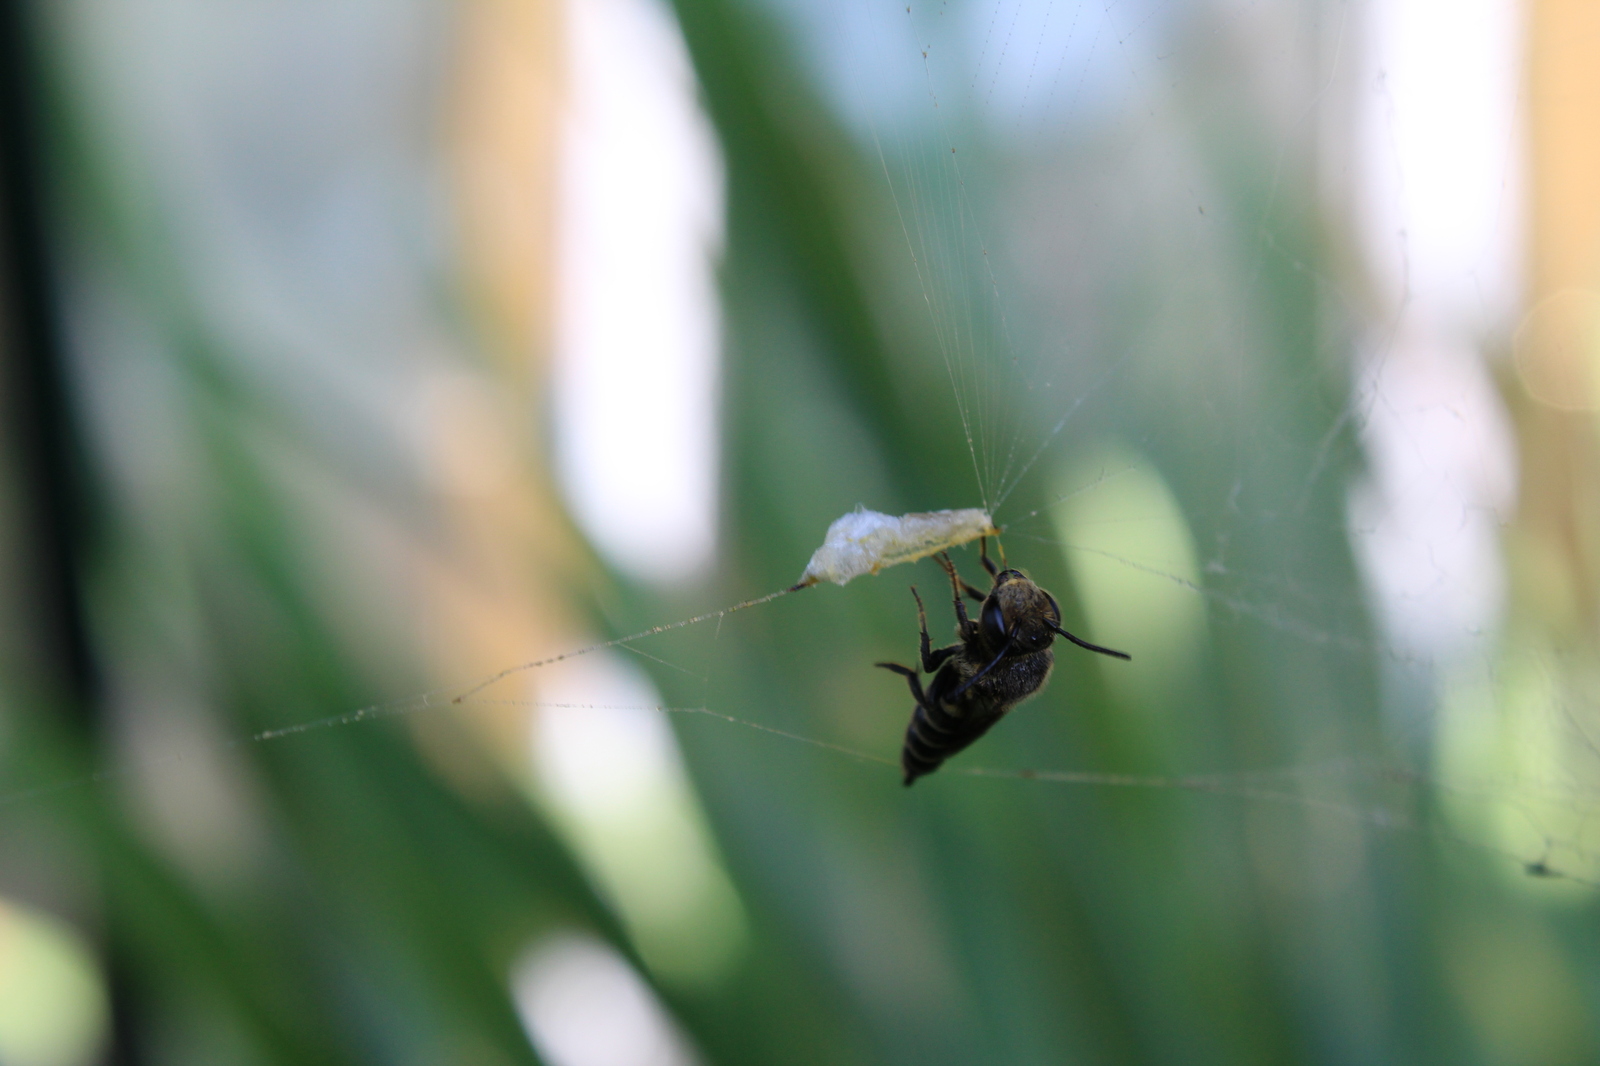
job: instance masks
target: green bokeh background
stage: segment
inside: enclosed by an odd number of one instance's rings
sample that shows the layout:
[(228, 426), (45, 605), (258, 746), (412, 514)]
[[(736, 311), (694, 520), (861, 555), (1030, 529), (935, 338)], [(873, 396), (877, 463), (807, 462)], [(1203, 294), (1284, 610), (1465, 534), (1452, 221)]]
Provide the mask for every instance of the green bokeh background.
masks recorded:
[[(1070, 628), (1135, 654), (1131, 667), (1064, 650), (1050, 688), (949, 769), (904, 791), (891, 767), (700, 715), (671, 719), (749, 923), (748, 943), (730, 970), (693, 987), (657, 980), (657, 991), (708, 1063), (1578, 1063), (1600, 1056), (1592, 895), (1527, 891), (1513, 857), (1464, 844), (1425, 779), (1359, 772), (1371, 764), (1430, 772), (1428, 666), (1400, 662), (1374, 629), (1347, 535), (1346, 492), (1362, 466), (1347, 402), (1365, 291), (1331, 207), (1318, 199), (1319, 143), (1303, 112), (1325, 92), (1342, 5), (1315, 2), (1242, 13), (1196, 2), (1159, 20), (1168, 59), (1142, 77), (1136, 104), (1017, 141), (949, 102), (942, 129), (885, 123), (876, 146), (836, 113), (785, 13), (748, 0), (680, 0), (675, 9), (727, 162), (721, 540), (715, 571), (691, 588), (651, 589), (582, 556), (562, 608), (617, 636), (788, 585), (832, 519), (859, 502), (892, 512), (978, 504), (957, 396), (1000, 425), (976, 441), (984, 464), (1052, 441), (1002, 509), (1008, 557), (1060, 597)], [(28, 657), (29, 599), (11, 596), (0, 769), (0, 894), (71, 920), (107, 967), (121, 1059), (173, 1063), (537, 1062), (512, 1005), (507, 975), (526, 946), (559, 929), (591, 930), (652, 974), (559, 836), (511, 784), (464, 789), (424, 756), (405, 716), (247, 744), (233, 739), (404, 697), (431, 684), (368, 600), (338, 604), (340, 548), (318, 538), (319, 491), (356, 499), (424, 535), (437, 518), (383, 419), (383, 344), (353, 319), (348, 390), (274, 367), (276, 338), (223, 329), (206, 263), (184, 258), (185, 231), (217, 225), (118, 117), (117, 85), (171, 93), (136, 32), (121, 44), (106, 3), (35, 6), (51, 245), (69, 355), (63, 369), (81, 453), (76, 568), (101, 684), (87, 715)], [(654, 641), (646, 668), (665, 698), (892, 760), (909, 710), (902, 683), (869, 664), (913, 655), (915, 580), (940, 627), (950, 620), (937, 569), (928, 563), (839, 589), (824, 587)], [(457, 10), (445, 4), (297, 6), (234, 23), (167, 3), (159, 24), (200, 34), (300, 33), (308, 50), (350, 48), (345, 89), (410, 100), (391, 109), (427, 131)], [(201, 877), (159, 845), (129, 791), (125, 758), (140, 706), (199, 690), (221, 782), (249, 809), (226, 871)], [(380, 226), (415, 257), (392, 329), (432, 331), (468, 372), (493, 374), (453, 273), (432, 142), (421, 132), (388, 164), (422, 174), (373, 178), (323, 224)], [(1217, 788), (1094, 786), (957, 772), (975, 767), (1168, 776), (1219, 774)], [(296, 124), (315, 109), (273, 73), (236, 104), (241, 122)], [(919, 287), (894, 212), (932, 201), (915, 232), (955, 265)], [(113, 453), (125, 433), (167, 436), (171, 465), (146, 478)], [(107, 426), (146, 379), (158, 379), (171, 424)], [(299, 158), (255, 159), (243, 150), (228, 165), (282, 168), (285, 183), (328, 179)], [(241, 226), (241, 252), (293, 270), (295, 242), (256, 250)], [(942, 355), (936, 328), (954, 324), (972, 336)], [(973, 154), (958, 180), (943, 152), (955, 141)], [(1286, 766), (1331, 772), (1249, 777)], [(314, 263), (298, 299), (317, 300)]]

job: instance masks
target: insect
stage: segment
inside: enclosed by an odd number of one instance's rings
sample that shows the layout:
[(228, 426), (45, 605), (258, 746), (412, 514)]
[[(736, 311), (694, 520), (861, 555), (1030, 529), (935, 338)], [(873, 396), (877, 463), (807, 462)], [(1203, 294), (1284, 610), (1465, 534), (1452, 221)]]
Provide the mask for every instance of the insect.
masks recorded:
[[(919, 614), (921, 670), (935, 675), (925, 691), (918, 670), (883, 661), (874, 665), (906, 677), (916, 706), (907, 729), (901, 758), (905, 786), (938, 769), (944, 761), (974, 743), (1008, 712), (1043, 688), (1054, 666), (1053, 641), (1059, 635), (1087, 650), (1129, 661), (1129, 654), (1089, 643), (1062, 628), (1060, 608), (1055, 598), (1016, 569), (998, 569), (988, 557), (986, 539), (980, 539), (980, 561), (994, 582), (987, 594), (964, 582), (946, 551), (935, 557), (951, 580), (959, 642), (935, 651), (931, 646), (923, 603), (915, 586), (911, 586)], [(983, 603), (978, 622), (968, 618), (963, 595)]]

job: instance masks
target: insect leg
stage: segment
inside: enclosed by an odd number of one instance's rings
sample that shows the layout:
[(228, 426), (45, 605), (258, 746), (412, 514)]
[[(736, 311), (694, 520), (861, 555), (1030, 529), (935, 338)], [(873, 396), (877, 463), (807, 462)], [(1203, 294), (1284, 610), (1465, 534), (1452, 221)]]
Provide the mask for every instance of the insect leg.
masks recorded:
[(988, 556), (987, 551), (987, 537), (979, 537), (980, 553), (980, 563), (992, 578), (998, 575), (998, 569)]
[(924, 606), (916, 587), (912, 585), (911, 590), (918, 606), (920, 641), (920, 655), (923, 672), (933, 673), (947, 659), (962, 647), (960, 643), (934, 651), (931, 647), (931, 642), (928, 631)]
[(928, 633), (924, 604), (914, 584), (911, 588), (918, 610), (920, 641), (920, 652), (924, 670), (931, 672), (933, 668), (928, 662), (931, 652), (931, 643)]
[(912, 694), (918, 707), (923, 708), (928, 708), (927, 698), (921, 684), (918, 672), (900, 664), (888, 662), (880, 662), (874, 664), (877, 668), (882, 668), (906, 677)]
[(955, 613), (960, 626), (964, 630), (969, 620), (966, 611), (965, 604), (962, 598), (964, 593), (981, 602), (986, 596), (962, 580), (947, 552), (940, 552), (935, 558), (945, 570), (952, 583)]

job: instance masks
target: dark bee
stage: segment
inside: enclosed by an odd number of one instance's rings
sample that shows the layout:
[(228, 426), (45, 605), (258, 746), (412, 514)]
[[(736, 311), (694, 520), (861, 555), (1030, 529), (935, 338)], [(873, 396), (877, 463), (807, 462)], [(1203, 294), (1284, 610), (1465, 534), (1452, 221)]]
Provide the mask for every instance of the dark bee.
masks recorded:
[[(1014, 568), (998, 570), (987, 556), (986, 541), (980, 540), (980, 561), (994, 581), (987, 595), (964, 581), (946, 552), (935, 557), (951, 579), (959, 642), (937, 650), (931, 648), (924, 606), (914, 585), (912, 589), (919, 613), (921, 669), (935, 675), (925, 691), (918, 671), (892, 662), (874, 664), (906, 677), (916, 705), (906, 733), (901, 759), (905, 786), (938, 769), (944, 761), (972, 744), (1013, 708), (1041, 690), (1053, 669), (1053, 643), (1057, 634), (1088, 650), (1125, 660), (1132, 659), (1128, 654), (1089, 643), (1062, 629), (1060, 607), (1052, 596)], [(979, 622), (968, 619), (963, 594), (983, 603)]]

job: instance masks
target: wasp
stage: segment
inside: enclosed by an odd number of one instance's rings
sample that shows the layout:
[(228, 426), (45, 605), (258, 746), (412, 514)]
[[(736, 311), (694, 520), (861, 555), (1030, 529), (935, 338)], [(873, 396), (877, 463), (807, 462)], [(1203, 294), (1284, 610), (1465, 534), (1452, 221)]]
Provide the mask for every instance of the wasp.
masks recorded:
[[(980, 562), (992, 578), (992, 586), (986, 594), (962, 579), (946, 551), (935, 557), (951, 581), (959, 642), (936, 650), (931, 645), (923, 602), (914, 585), (911, 590), (918, 607), (921, 671), (935, 675), (925, 690), (917, 670), (889, 661), (874, 665), (906, 677), (916, 706), (906, 732), (901, 758), (905, 786), (938, 769), (944, 761), (971, 745), (1017, 705), (1041, 691), (1055, 665), (1052, 645), (1058, 635), (1089, 651), (1129, 661), (1129, 654), (1089, 643), (1062, 628), (1060, 607), (1054, 597), (1016, 569), (999, 569), (988, 557), (986, 539), (980, 539)], [(963, 596), (982, 603), (978, 621), (969, 618)]]

